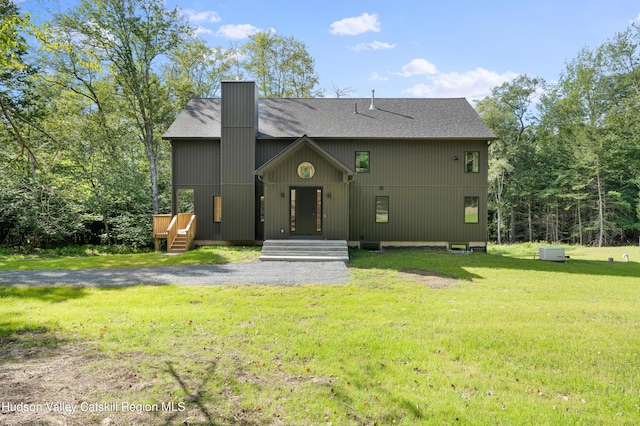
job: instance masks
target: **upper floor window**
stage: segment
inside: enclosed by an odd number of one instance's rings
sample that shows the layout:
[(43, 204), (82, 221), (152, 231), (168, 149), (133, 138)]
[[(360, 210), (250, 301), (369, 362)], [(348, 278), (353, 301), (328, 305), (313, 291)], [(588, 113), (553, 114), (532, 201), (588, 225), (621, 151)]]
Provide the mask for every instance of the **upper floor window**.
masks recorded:
[(355, 164), (356, 172), (361, 173), (368, 173), (370, 170), (370, 164), (369, 159), (370, 155), (369, 151), (356, 151), (355, 156)]
[(472, 151), (470, 152), (465, 152), (465, 172), (470, 173), (479, 173), (479, 151)]

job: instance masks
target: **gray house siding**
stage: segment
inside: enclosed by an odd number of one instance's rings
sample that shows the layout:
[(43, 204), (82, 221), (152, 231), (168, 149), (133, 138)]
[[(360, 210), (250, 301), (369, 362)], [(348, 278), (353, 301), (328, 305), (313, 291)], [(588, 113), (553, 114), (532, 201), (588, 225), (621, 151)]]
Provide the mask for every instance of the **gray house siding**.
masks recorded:
[(255, 240), (255, 176), (253, 172), (255, 168), (255, 149), (258, 124), (257, 99), (257, 89), (255, 85), (241, 84), (244, 82), (229, 82), (222, 86), (221, 141), (221, 175), (222, 219), (224, 223), (221, 236), (223, 240)]
[(172, 143), (172, 159), (173, 165), (172, 184), (172, 212), (178, 212), (177, 195), (179, 190), (194, 190), (194, 209), (198, 219), (197, 229), (198, 239), (217, 240), (221, 239), (221, 224), (213, 222), (213, 195), (221, 195), (220, 176), (220, 143), (216, 140), (186, 140), (176, 143)]
[[(173, 212), (177, 211), (177, 193), (183, 189), (194, 189), (194, 208), (198, 219), (197, 240), (249, 241), (297, 236), (291, 229), (291, 188), (322, 188), (322, 230), (320, 236), (329, 239), (347, 239), (354, 242), (363, 241), (396, 242), (474, 243), (485, 244), (487, 237), (488, 141), (496, 138), (464, 99), (377, 99), (378, 110), (354, 113), (353, 104), (364, 100), (324, 99), (298, 100), (258, 99), (256, 85), (251, 82), (222, 82), (222, 100), (201, 99), (190, 102), (164, 136), (173, 142)], [(478, 197), (478, 223), (465, 223), (465, 197)], [(388, 197), (388, 222), (376, 223), (376, 200), (378, 196)], [(355, 157), (357, 151), (368, 151), (370, 171), (356, 174)], [(304, 161), (309, 161), (315, 166), (316, 174), (309, 180), (297, 176), (297, 166)], [(468, 172), (465, 168), (466, 152), (478, 153), (478, 172)], [(222, 221), (213, 222), (213, 196), (222, 196)], [(302, 134), (308, 134), (306, 145), (297, 142), (305, 140)], [(264, 212), (260, 210), (264, 195)]]
[[(271, 172), (265, 174), (265, 197), (266, 209), (264, 238), (269, 239), (275, 239), (288, 238), (297, 234), (291, 231), (290, 218), (291, 188), (309, 187), (322, 189), (322, 227), (321, 236), (326, 239), (345, 239), (348, 234), (349, 219), (348, 208), (348, 182), (344, 181), (343, 172), (339, 170), (320, 154), (309, 148), (302, 148), (294, 153)], [(317, 171), (311, 179), (303, 179), (298, 176), (297, 171), (298, 164), (306, 161), (312, 163)]]
[[(486, 241), (488, 145), (486, 141), (464, 141), (332, 140), (314, 140), (317, 144), (351, 168), (355, 169), (355, 151), (368, 151), (370, 156), (370, 173), (356, 173), (355, 179), (347, 186), (348, 200), (324, 200), (325, 215), (330, 217), (349, 206), (349, 223), (327, 221), (327, 232), (329, 224), (340, 224), (333, 235), (348, 229), (348, 239), (352, 241), (380, 241), (481, 242)], [(267, 230), (264, 238), (288, 238), (289, 188), (298, 178), (295, 171), (298, 164), (303, 161), (310, 161), (315, 165), (318, 175), (307, 183), (311, 186), (324, 186), (328, 179), (320, 173), (326, 165), (321, 162), (316, 165), (317, 155), (302, 150), (285, 163), (276, 174), (269, 176), (270, 180), (279, 182), (277, 189), (286, 196), (277, 200), (267, 200), (268, 223), (278, 218), (278, 224)], [(264, 163), (290, 144), (289, 140), (258, 141), (258, 159)], [(464, 197), (477, 196), (479, 200), (479, 222), (474, 224), (464, 223)], [(375, 223), (376, 196), (389, 196), (389, 223)], [(465, 173), (465, 152), (479, 152), (479, 169), (477, 173)], [(285, 228), (285, 233), (274, 234)], [(331, 206), (336, 212), (328, 212)]]

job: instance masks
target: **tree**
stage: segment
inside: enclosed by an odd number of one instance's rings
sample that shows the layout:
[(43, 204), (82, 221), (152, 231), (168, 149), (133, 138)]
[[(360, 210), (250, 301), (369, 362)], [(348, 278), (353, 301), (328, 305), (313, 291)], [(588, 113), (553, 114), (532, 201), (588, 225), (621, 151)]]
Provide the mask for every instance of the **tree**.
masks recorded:
[(531, 211), (535, 192), (530, 189), (534, 184), (536, 170), (535, 165), (535, 134), (533, 125), (538, 120), (534, 115), (534, 104), (539, 92), (544, 88), (544, 80), (524, 75), (493, 89), (490, 96), (478, 102), (477, 107), (480, 114), (498, 137), (497, 141), (492, 142), (489, 152), (489, 178), (490, 198), (496, 211), (496, 235), (498, 244), (502, 243), (502, 232), (505, 208), (510, 209), (509, 230), (509, 238), (512, 243), (516, 238), (517, 217), (523, 209), (522, 204), (526, 205), (529, 239), (533, 239), (532, 218)]
[(309, 54), (304, 43), (300, 42), (291, 36), (287, 37), (281, 36), (273, 32), (259, 32), (250, 36), (248, 42), (242, 47), (242, 51), (248, 58), (243, 64), (248, 73), (255, 79), (262, 97), (286, 98), (306, 98), (322, 96), (321, 90), (316, 88), (319, 82), (319, 78), (314, 68), (314, 61)]
[(135, 124), (137, 136), (143, 146), (149, 165), (149, 169), (153, 209), (154, 215), (159, 212), (158, 166), (162, 152), (161, 131), (172, 118), (167, 90), (160, 79), (158, 66), (161, 58), (184, 43), (185, 37), (190, 34), (190, 29), (177, 9), (167, 11), (162, 0), (81, 0), (80, 6), (67, 15), (56, 15), (56, 26), (73, 35), (75, 43), (66, 49), (80, 49), (89, 59), (84, 66), (88, 68), (102, 63), (109, 71), (127, 107), (127, 111)]
[(33, 29), (29, 16), (20, 14), (18, 8), (9, 0), (0, 0), (0, 73), (0, 116), (6, 132), (8, 145), (17, 148), (16, 152), (8, 150), (12, 156), (8, 161), (14, 161), (21, 157), (26, 156), (31, 166), (32, 175), (35, 171), (35, 165), (38, 161), (36, 152), (27, 133), (27, 127), (33, 127), (41, 131), (35, 123), (28, 117), (30, 100), (24, 95), (29, 86), (28, 78), (35, 73), (35, 68), (26, 63), (24, 59), (29, 49), (23, 34)]
[(231, 50), (226, 50), (220, 47), (210, 48), (201, 40), (196, 38), (187, 41), (184, 45), (170, 53), (170, 61), (165, 67), (164, 78), (176, 101), (178, 110), (182, 109), (191, 98), (198, 97), (217, 97), (222, 80), (232, 78), (231, 72), (235, 59), (235, 52)]

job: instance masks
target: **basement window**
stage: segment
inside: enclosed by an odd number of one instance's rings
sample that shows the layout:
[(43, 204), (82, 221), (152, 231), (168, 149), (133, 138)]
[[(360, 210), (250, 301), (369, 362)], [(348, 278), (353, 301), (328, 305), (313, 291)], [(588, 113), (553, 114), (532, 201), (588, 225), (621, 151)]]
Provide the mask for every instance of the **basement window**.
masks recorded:
[(213, 221), (217, 223), (221, 222), (222, 212), (222, 198), (223, 197), (215, 195), (217, 196), (213, 196)]
[(389, 223), (389, 196), (376, 196), (376, 223)]
[(479, 197), (475, 196), (464, 196), (464, 223), (475, 224), (479, 223)]
[(369, 151), (356, 151), (355, 156), (355, 167), (357, 173), (370, 173), (370, 164), (369, 159), (370, 155)]

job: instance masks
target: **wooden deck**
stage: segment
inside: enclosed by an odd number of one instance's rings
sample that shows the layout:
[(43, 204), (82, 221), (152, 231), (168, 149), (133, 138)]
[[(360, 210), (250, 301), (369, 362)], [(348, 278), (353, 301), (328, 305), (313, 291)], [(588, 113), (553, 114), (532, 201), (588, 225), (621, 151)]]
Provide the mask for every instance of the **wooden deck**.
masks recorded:
[(153, 234), (155, 242), (155, 250), (159, 252), (161, 240), (166, 238), (167, 242), (167, 251), (171, 253), (181, 253), (193, 248), (196, 232), (196, 216), (192, 213), (182, 213), (174, 216), (167, 214), (153, 216)]

